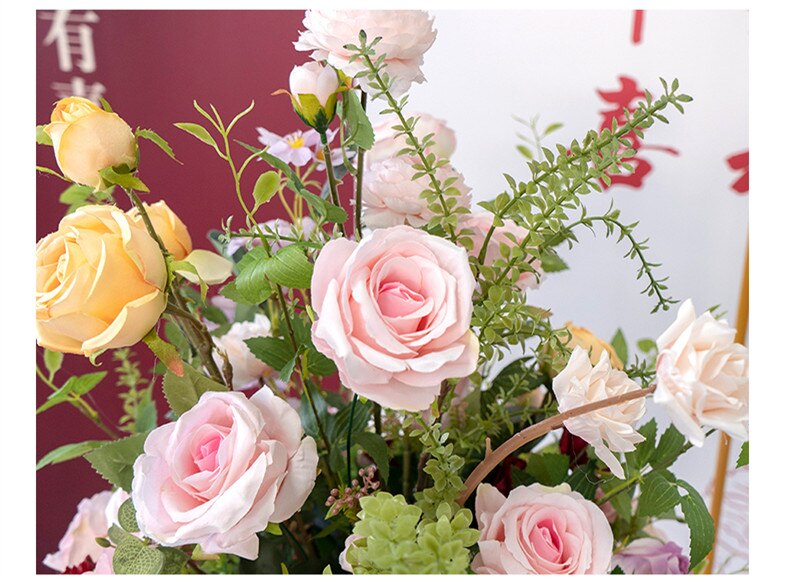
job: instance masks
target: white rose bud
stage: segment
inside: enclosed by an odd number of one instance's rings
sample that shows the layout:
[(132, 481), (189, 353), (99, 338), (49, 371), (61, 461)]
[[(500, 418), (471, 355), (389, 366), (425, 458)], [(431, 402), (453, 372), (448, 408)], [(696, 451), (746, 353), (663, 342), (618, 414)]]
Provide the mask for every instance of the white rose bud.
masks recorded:
[(292, 103), (296, 112), (306, 124), (320, 132), (324, 133), (335, 115), (337, 92), (340, 86), (337, 73), (332, 67), (324, 66), (315, 62), (310, 62), (303, 65), (294, 67), (290, 75), (289, 81)]

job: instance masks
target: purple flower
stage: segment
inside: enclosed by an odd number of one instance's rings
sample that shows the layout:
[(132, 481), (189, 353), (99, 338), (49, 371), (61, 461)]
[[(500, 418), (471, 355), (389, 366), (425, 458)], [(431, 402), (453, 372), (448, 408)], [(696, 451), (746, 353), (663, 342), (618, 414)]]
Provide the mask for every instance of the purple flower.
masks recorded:
[(642, 538), (634, 541), (612, 557), (612, 566), (619, 566), (625, 574), (687, 574), (689, 567), (689, 558), (682, 554), (682, 548), (672, 542), (665, 543), (655, 538)]

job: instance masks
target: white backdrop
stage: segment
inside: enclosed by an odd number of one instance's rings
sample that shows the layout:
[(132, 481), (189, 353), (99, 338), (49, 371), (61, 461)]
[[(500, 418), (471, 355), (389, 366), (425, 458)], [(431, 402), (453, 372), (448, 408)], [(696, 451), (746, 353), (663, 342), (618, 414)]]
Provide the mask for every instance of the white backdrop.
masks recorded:
[[(436, 11), (438, 37), (425, 59), (424, 72), (429, 82), (411, 89), (410, 110), (442, 116), (456, 132), (459, 146), (451, 161), (463, 174), (477, 201), (489, 198), (506, 189), (502, 171), (524, 180), (530, 175), (516, 147), (516, 132), (524, 129), (512, 116), (528, 118), (540, 113), (541, 125), (561, 121), (565, 128), (551, 135), (546, 146), (567, 142), (600, 125), (603, 111), (614, 109), (596, 91), (618, 91), (620, 77), (629, 77), (655, 94), (662, 91), (658, 78), (679, 78), (682, 91), (695, 97), (683, 116), (672, 109), (667, 115), (671, 125), (656, 124), (646, 135), (645, 146), (673, 147), (680, 155), (649, 149), (638, 154), (653, 166), (638, 188), (622, 185), (585, 198), (591, 213), (603, 213), (613, 199), (625, 222), (640, 221), (637, 234), (650, 238), (649, 260), (665, 264), (658, 272), (669, 277), (669, 294), (678, 299), (692, 298), (699, 312), (718, 304), (727, 312), (726, 319), (734, 324), (747, 235), (748, 196), (731, 188), (742, 174), (727, 165), (726, 158), (748, 149), (748, 15), (746, 11), (644, 11), (638, 38), (636, 43), (634, 11)], [(553, 309), (555, 325), (571, 320), (608, 340), (621, 326), (633, 352), (637, 338), (656, 337), (674, 320), (676, 309), (651, 315), (652, 299), (638, 293), (645, 284), (635, 279), (636, 264), (622, 257), (627, 247), (603, 236), (581, 232), (580, 245), (561, 253), (571, 270), (547, 276), (540, 289), (530, 294), (533, 303)], [(719, 437), (684, 455), (675, 465), (676, 472), (703, 492), (707, 491), (714, 467)], [(661, 526), (680, 545), (688, 546), (685, 526)], [(735, 570), (742, 560), (736, 556), (726, 567)], [(730, 529), (747, 526), (744, 513), (742, 523), (729, 522)], [(666, 416), (656, 413), (660, 425), (666, 425)], [(722, 563), (728, 552), (725, 547), (716, 562)]]

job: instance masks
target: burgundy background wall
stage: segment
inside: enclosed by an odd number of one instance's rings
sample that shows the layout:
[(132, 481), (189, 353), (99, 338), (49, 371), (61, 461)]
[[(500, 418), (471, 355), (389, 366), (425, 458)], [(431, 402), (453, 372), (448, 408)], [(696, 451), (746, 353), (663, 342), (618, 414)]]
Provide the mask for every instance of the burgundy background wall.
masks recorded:
[[(255, 144), (257, 125), (281, 134), (296, 130), (299, 123), (286, 96), (270, 97), (271, 92), (287, 87), (290, 68), (305, 61), (307, 56), (292, 49), (301, 25), (303, 11), (121, 11), (97, 10), (98, 22), (91, 24), (96, 60), (95, 72), (84, 73), (75, 65), (72, 72), (61, 71), (55, 45), (42, 44), (52, 24), (50, 10), (37, 13), (37, 123), (46, 123), (57, 95), (51, 84), (81, 77), (89, 84), (100, 81), (106, 88), (104, 96), (131, 127), (153, 128), (170, 143), (182, 165), (176, 164), (149, 142), (141, 142), (141, 177), (151, 189), (148, 200), (164, 199), (188, 226), (195, 247), (212, 248), (204, 235), (210, 228), (219, 228), (221, 218), (232, 213), (243, 215), (233, 202), (232, 182), (226, 164), (209, 148), (173, 126), (172, 122), (201, 120), (192, 105), (193, 98), (206, 107), (211, 102), (227, 120), (256, 100), (256, 109), (234, 128), (239, 138)], [(37, 475), (37, 572), (53, 572), (40, 563), (47, 552), (54, 552), (81, 499), (108, 487), (83, 459), (43, 468)], [(105, 437), (88, 420), (66, 404), (47, 411), (37, 418), (37, 458), (60, 445)], [(65, 184), (53, 176), (37, 176), (37, 239), (56, 229), (65, 208), (57, 199)], [(99, 409), (112, 419), (120, 416), (121, 406), (112, 377), (91, 393)], [(91, 364), (80, 356), (66, 356), (62, 374), (91, 372)], [(37, 164), (56, 168), (51, 147), (37, 146)], [(152, 362), (144, 347), (136, 349), (145, 370)], [(37, 394), (39, 404), (45, 400), (50, 389), (38, 381)], [(105, 355), (103, 368), (112, 368), (112, 361)], [(160, 400), (160, 413), (166, 409)], [(127, 200), (118, 200), (126, 208)]]

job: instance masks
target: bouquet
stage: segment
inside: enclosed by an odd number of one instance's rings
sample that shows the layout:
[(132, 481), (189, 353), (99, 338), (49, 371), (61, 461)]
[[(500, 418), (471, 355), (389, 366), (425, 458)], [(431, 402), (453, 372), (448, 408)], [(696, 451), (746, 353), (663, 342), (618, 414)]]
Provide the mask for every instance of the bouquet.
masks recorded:
[[(208, 235), (217, 252), (193, 249), (188, 227), (145, 183), (141, 152), (154, 146), (177, 162), (176, 152), (153, 129), (132, 129), (104, 98), (99, 105), (77, 96), (58, 101), (48, 124), (37, 126), (37, 143), (52, 147), (57, 168), (36, 168), (70, 183), (61, 199), (69, 205), (59, 227), (36, 245), (36, 328), (42, 363), (36, 373), (53, 391), (37, 413), (67, 403), (99, 427), (108, 438), (72, 443), (45, 454), (36, 468), (84, 457), (108, 483), (108, 489), (82, 501), (60, 545), (44, 563), (65, 573), (426, 573), (529, 574), (682, 573), (703, 571), (714, 542), (714, 522), (699, 491), (671, 472), (675, 459), (719, 430), (746, 441), (737, 463), (748, 464), (748, 351), (718, 314), (672, 298), (637, 228), (614, 207), (593, 216), (584, 204), (618, 175), (632, 172), (636, 138), (692, 101), (673, 80), (604, 129), (554, 147), (522, 148), (530, 175), (524, 182), (505, 174), (506, 191), (474, 207), (462, 174), (451, 164), (455, 135), (438, 117), (409, 113), (407, 89), (424, 80), (420, 66), (437, 33), (425, 11), (307, 11), (295, 48), (312, 59), (294, 69), (277, 98), (289, 98), (301, 129), (283, 137), (260, 127), (257, 141), (233, 130), (255, 104), (231, 118), (196, 102), (194, 119), (176, 124), (227, 165), (229, 201), (237, 210)], [(582, 228), (597, 230), (625, 245), (654, 310), (667, 318), (666, 332), (638, 342), (639, 354), (629, 354), (621, 333), (610, 344), (583, 327), (556, 324), (549, 305), (534, 305), (529, 296), (544, 278), (567, 267), (561, 256), (572, 249)], [(115, 365), (126, 413), (108, 422), (90, 404), (90, 391), (105, 388), (107, 371), (63, 377), (63, 354)], [(685, 523), (691, 536), (688, 554), (653, 528), (661, 519)], [(661, 432), (655, 420), (642, 420), (650, 397), (673, 423)], [(135, 356), (141, 342), (157, 357), (156, 367), (143, 371)], [(289, 219), (265, 220), (271, 204), (281, 204)], [(373, 127), (367, 113), (378, 105), (386, 121)], [(170, 410), (158, 415), (155, 401), (161, 388)], [(242, 176), (255, 175), (253, 190), (243, 187)]]

